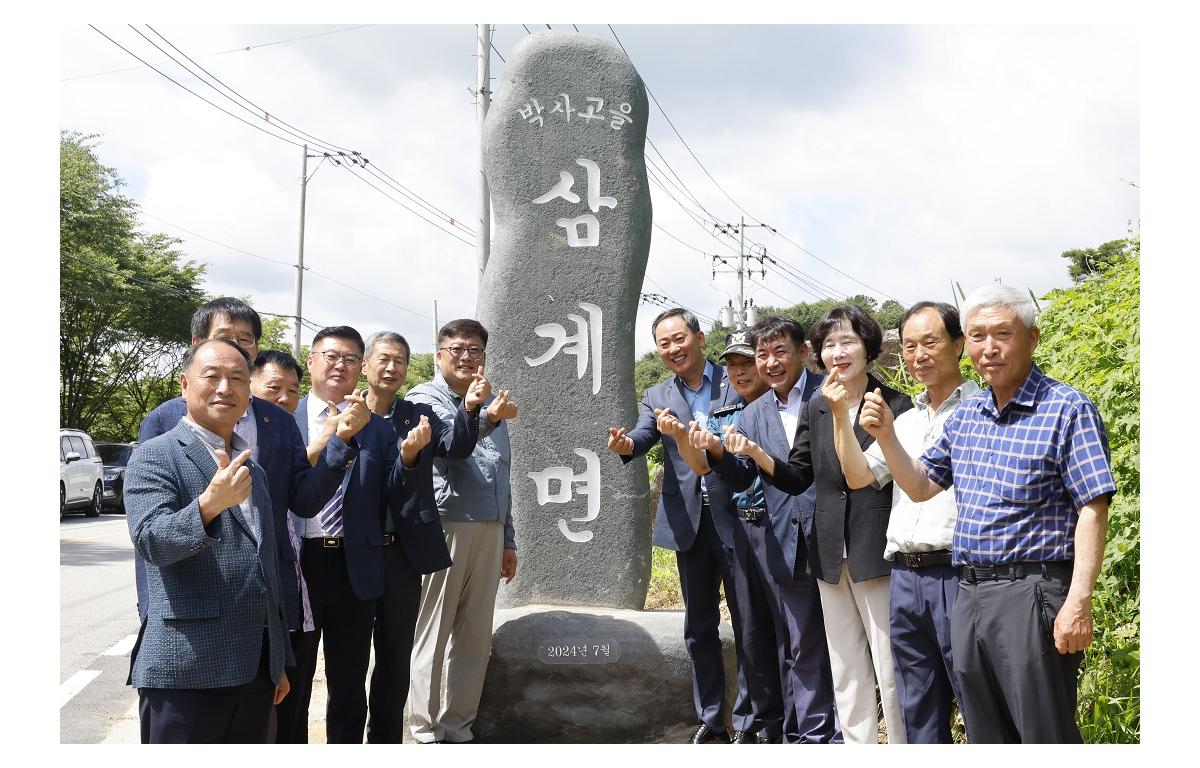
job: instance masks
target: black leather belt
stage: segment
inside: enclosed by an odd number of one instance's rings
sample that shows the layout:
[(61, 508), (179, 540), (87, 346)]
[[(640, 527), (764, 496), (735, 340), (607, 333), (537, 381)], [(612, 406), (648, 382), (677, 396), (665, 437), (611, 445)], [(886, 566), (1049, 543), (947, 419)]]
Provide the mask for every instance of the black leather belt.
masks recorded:
[(753, 507), (751, 508), (741, 508), (737, 510), (738, 517), (748, 522), (755, 523), (767, 516), (767, 509), (764, 507)]
[(1042, 575), (1070, 573), (1073, 568), (1073, 561), (1054, 561), (1050, 562), (1021, 562), (993, 565), (963, 565), (958, 568), (960, 580), (972, 584), (982, 581), (1015, 580), (1034, 575)]
[(942, 566), (952, 564), (951, 553), (948, 549), (927, 552), (911, 553), (896, 551), (893, 556), (893, 561), (911, 568), (918, 568), (928, 566)]
[(385, 533), (383, 536), (383, 545), (386, 546), (399, 541), (396, 535), (389, 533)]
[[(324, 537), (318, 538), (315, 537), (311, 538), (306, 538), (304, 542), (312, 542), (328, 549), (337, 549), (343, 546), (344, 537)], [(386, 546), (397, 542), (398, 538), (395, 534), (383, 534), (382, 541), (383, 545)]]

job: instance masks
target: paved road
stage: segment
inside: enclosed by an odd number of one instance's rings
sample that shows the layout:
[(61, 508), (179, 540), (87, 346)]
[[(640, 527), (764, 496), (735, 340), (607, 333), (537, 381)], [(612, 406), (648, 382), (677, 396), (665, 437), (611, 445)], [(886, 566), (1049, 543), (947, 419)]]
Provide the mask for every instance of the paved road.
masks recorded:
[(60, 738), (63, 743), (95, 743), (103, 741), (113, 726), (124, 718), (136, 704), (136, 692), (125, 684), (130, 651), (138, 629), (132, 551), (124, 514), (105, 514), (100, 518), (64, 517), (60, 524)]
[[(138, 743), (137, 692), (125, 683), (129, 667), (129, 656), (139, 627), (134, 579), (133, 551), (124, 514), (105, 514), (99, 519), (68, 514), (60, 523), (60, 743)], [(319, 657), (310, 710), (310, 743), (325, 742), (324, 714), (326, 701), (322, 653)]]

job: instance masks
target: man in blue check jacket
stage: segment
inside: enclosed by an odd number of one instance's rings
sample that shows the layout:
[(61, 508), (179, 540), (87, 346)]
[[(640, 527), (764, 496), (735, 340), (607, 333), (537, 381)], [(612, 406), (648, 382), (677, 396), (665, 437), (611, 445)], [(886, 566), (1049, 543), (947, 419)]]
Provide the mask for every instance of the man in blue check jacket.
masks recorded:
[[(127, 523), (136, 552), (144, 560), (147, 590), (146, 614), (131, 661), (130, 681), (138, 690), (143, 743), (270, 742), (274, 717), (273, 706), (288, 694), (289, 683), (283, 667), (294, 667), (280, 583), (280, 562), (266, 473), (252, 459), (248, 442), (233, 429), (249, 400), (250, 362), (242, 349), (224, 340), (205, 340), (186, 352), (180, 379), (186, 413), (169, 432), (141, 444), (131, 457), (126, 480)], [(330, 491), (336, 489), (342, 468), (324, 465), (318, 474)]]
[[(249, 444), (254, 461), (264, 470), (271, 497), (276, 544), (282, 564), (280, 578), (289, 631), (300, 632), (302, 622), (299, 585), (295, 573), (296, 555), (288, 535), (288, 510), (302, 517), (314, 516), (336, 491), (337, 483), (325, 483), (318, 489), (317, 470), (309, 460), (304, 441), (290, 413), (266, 400), (251, 396), (249, 405), (233, 429)], [(263, 327), (258, 313), (243, 301), (230, 297), (220, 297), (201, 306), (192, 317), (192, 343), (218, 338), (231, 341), (247, 352), (252, 361), (256, 358)], [(186, 406), (183, 397), (167, 400), (147, 415), (140, 426), (138, 441), (144, 443), (157, 436), (171, 431), (185, 414)], [(135, 575), (137, 587), (139, 617), (144, 620), (147, 613), (147, 601), (144, 562), (135, 552)], [(342, 466), (352, 457), (349, 448), (339, 437), (328, 442), (330, 466)]]
[(648, 451), (661, 438), (666, 456), (661, 494), (655, 520), (653, 545), (676, 551), (681, 590), (685, 601), (685, 644), (692, 660), (694, 704), (699, 722), (690, 743), (729, 742), (722, 709), (725, 677), (719, 632), (719, 589), (723, 582), (727, 604), (734, 619), (735, 641), (739, 658), (739, 690), (732, 715), (732, 727), (742, 735), (753, 731), (753, 715), (742, 673), (740, 627), (732, 575), (733, 517), (712, 514), (702, 481), (680, 455), (675, 438), (658, 430), (658, 418), (675, 413), (680, 421), (706, 420), (713, 410), (742, 401), (730, 385), (723, 368), (705, 359), (703, 352), (705, 337), (694, 314), (678, 307), (660, 314), (651, 326), (660, 359), (676, 375), (644, 392), (638, 424), (631, 430), (611, 428), (607, 447), (626, 463)]

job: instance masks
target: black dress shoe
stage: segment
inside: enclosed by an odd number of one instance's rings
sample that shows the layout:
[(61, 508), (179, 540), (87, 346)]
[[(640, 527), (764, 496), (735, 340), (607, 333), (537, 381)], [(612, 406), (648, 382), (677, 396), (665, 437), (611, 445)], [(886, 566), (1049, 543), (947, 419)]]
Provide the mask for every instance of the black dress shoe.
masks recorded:
[(706, 724), (700, 723), (688, 741), (688, 743), (695, 744), (702, 744), (716, 741), (720, 743), (725, 743), (727, 739), (725, 732), (712, 729)]
[(756, 743), (756, 739), (755, 735), (749, 732), (735, 729), (729, 743), (736, 744), (747, 744)]
[(756, 743), (763, 744), (777, 744), (782, 742), (780, 736), (773, 736), (764, 730), (759, 730), (755, 739)]

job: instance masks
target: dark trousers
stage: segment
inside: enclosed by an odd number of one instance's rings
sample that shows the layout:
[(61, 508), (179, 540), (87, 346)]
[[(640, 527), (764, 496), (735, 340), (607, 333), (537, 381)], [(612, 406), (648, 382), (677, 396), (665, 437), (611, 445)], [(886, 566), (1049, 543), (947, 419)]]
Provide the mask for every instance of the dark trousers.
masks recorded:
[(290, 691), (283, 701), (276, 707), (276, 721), (277, 725), (274, 742), (280, 744), (299, 744), (308, 743), (308, 713), (317, 658), (315, 651), (303, 656), (311, 641), (311, 647), (315, 649), (318, 641), (313, 638), (317, 632), (302, 632), (297, 630), (289, 634), (290, 640), (297, 663), (297, 667), (289, 673)]
[(699, 721), (718, 731), (725, 731), (725, 724), (722, 713), (725, 687), (724, 663), (719, 632), (720, 620), (720, 587), (724, 583), (726, 600), (733, 621), (739, 680), (738, 692), (732, 711), (732, 725), (735, 730), (752, 731), (754, 718), (746, 683), (741, 671), (744, 667), (740, 626), (741, 622), (732, 577), (733, 551), (721, 542), (712, 520), (709, 506), (704, 504), (695, 541), (687, 551), (676, 552), (681, 589), (685, 604), (684, 641), (693, 665), (693, 687), (694, 703)]
[(890, 587), (890, 636), (897, 693), (902, 711), (908, 744), (952, 743), (950, 724), (954, 700), (961, 700), (953, 668), (951, 648), (951, 616), (958, 589), (957, 569), (950, 565), (936, 565), (914, 568), (896, 562), (892, 568)]
[(384, 547), (384, 594), (376, 603), (373, 640), (375, 657), (370, 686), (367, 738), (368, 743), (403, 743), (404, 709), (409, 690), (410, 662), (421, 592), (421, 575), (411, 566), (399, 542)]
[[(302, 545), (301, 566), (307, 584), (315, 629), (294, 639), (297, 667), (296, 674), (310, 690), (316, 665), (318, 646), (323, 640), (327, 692), (326, 729), (328, 743), (362, 743), (367, 711), (366, 676), (370, 660), (371, 637), (376, 601), (358, 599), (350, 583), (346, 565), (344, 548), (324, 548), (321, 539), (306, 539)], [(290, 733), (286, 737), (281, 724), (277, 740), (307, 743), (308, 701), (289, 696), (280, 705), (280, 719), (289, 722)]]
[(772, 546), (777, 546), (769, 537), (768, 520), (755, 523), (739, 522), (735, 532), (735, 549), (741, 569), (733, 574), (743, 623), (743, 645), (752, 700), (759, 703), (764, 713), (762, 726), (770, 739), (791, 743), (839, 743), (842, 739), (836, 719), (831, 670), (818, 589), (814, 578), (804, 572), (803, 563), (798, 568), (800, 577), (781, 582), (774, 579), (768, 558)]
[(138, 688), (141, 744), (175, 743), (269, 743), (274, 724), (274, 705), (275, 685), (270, 676), (268, 647), (264, 635), (264, 645), (260, 654), (260, 664), (254, 680), (242, 685), (207, 689), (168, 689)]
[(1077, 675), (1082, 654), (1060, 654), (1053, 645), (1053, 623), (1069, 588), (1072, 563), (1047, 563), (1025, 578), (981, 581), (974, 583), (962, 578), (952, 613), (951, 640), (954, 649), (953, 664), (962, 696), (961, 702), (968, 740), (973, 743), (1081, 743), (1081, 736), (1074, 719), (1077, 702)]

